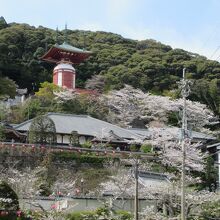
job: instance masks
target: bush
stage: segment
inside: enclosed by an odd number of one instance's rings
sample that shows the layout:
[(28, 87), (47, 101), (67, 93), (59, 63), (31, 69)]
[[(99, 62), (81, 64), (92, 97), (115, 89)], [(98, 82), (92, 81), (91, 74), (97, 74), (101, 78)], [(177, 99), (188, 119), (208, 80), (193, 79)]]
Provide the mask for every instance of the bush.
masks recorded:
[(69, 139), (71, 145), (78, 146), (79, 146), (79, 136), (77, 132), (76, 131), (72, 131)]
[(202, 216), (201, 220), (212, 219), (219, 219), (220, 215), (220, 199), (219, 201), (208, 203), (207, 203), (203, 205), (202, 206), (202, 211), (201, 216)]
[(124, 220), (131, 220), (132, 218), (132, 214), (128, 212), (123, 210), (119, 210), (118, 212), (117, 210), (117, 214), (122, 218), (119, 219)]
[(106, 207), (101, 207), (94, 211), (84, 211), (74, 212), (70, 214), (68, 214), (66, 219), (69, 220), (84, 220), (88, 219), (93, 220), (97, 220), (97, 218), (104, 219), (106, 219), (106, 217), (109, 219), (114, 220), (118, 219), (123, 220), (130, 220), (132, 219), (132, 215), (129, 212), (121, 210), (122, 211), (116, 211), (114, 215), (113, 213), (113, 217), (112, 215), (110, 211), (111, 210)]
[(90, 211), (82, 211), (80, 212), (79, 210), (78, 212), (74, 212), (70, 214), (67, 215), (66, 219), (69, 220), (83, 220), (83, 214), (88, 214), (92, 212)]
[(99, 165), (102, 165), (103, 163), (109, 157), (101, 156), (97, 156), (93, 154), (88, 155), (86, 154), (80, 154), (80, 155), (76, 153), (72, 152), (63, 152), (55, 153), (54, 151), (53, 155), (54, 159), (57, 159), (65, 161), (70, 160), (74, 160), (78, 163), (87, 163)]
[(168, 115), (168, 124), (174, 126), (178, 126), (178, 122), (179, 122), (178, 116), (176, 112), (170, 112)]
[(4, 126), (0, 124), (0, 141), (4, 141), (6, 138), (5, 130)]
[(40, 196), (47, 196), (51, 195), (52, 192), (49, 185), (50, 184), (42, 183), (39, 187), (40, 192)]
[(137, 146), (135, 145), (131, 145), (130, 147), (130, 151), (135, 152), (138, 150)]
[(148, 144), (144, 144), (146, 145), (142, 145), (140, 149), (141, 152), (144, 153), (148, 153), (152, 151), (152, 145)]
[(84, 148), (91, 148), (92, 144), (90, 141), (87, 141), (85, 142), (81, 145), (83, 149)]

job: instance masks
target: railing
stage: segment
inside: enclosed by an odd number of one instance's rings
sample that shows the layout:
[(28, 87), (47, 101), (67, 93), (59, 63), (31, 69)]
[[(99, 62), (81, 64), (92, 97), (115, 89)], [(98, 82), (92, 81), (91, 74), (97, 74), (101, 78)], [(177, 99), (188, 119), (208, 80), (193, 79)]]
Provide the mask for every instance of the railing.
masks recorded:
[(140, 157), (148, 159), (154, 159), (158, 160), (158, 154), (154, 153), (144, 153), (140, 152), (124, 151), (112, 150), (104, 149), (100, 149), (84, 148), (71, 146), (63, 145), (46, 145), (34, 144), (20, 143), (4, 142), (0, 142), (0, 149), (6, 147), (8, 147), (12, 149), (16, 149), (17, 147), (21, 148), (38, 149), (47, 151), (58, 152), (70, 152), (87, 153), (91, 152), (96, 153), (100, 155), (109, 155), (123, 157)]

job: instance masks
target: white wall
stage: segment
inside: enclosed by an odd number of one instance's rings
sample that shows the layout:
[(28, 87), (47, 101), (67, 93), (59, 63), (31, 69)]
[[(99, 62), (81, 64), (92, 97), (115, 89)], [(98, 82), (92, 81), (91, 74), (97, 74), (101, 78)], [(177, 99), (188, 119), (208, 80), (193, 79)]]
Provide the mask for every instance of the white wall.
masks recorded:
[(62, 143), (62, 136), (58, 134), (56, 135), (57, 137), (57, 142), (58, 144)]
[(62, 86), (62, 72), (58, 72), (58, 86)]
[(64, 135), (63, 138), (63, 143), (68, 144), (71, 142), (69, 140), (70, 136), (71, 135)]
[[(57, 134), (57, 143), (59, 144), (63, 144), (61, 143), (65, 144), (69, 144), (70, 143), (69, 139), (70, 135), (65, 135)], [(85, 143), (88, 138), (89, 137), (84, 136), (80, 136), (79, 139), (79, 143), (81, 144)], [(63, 135), (63, 139), (62, 137)]]

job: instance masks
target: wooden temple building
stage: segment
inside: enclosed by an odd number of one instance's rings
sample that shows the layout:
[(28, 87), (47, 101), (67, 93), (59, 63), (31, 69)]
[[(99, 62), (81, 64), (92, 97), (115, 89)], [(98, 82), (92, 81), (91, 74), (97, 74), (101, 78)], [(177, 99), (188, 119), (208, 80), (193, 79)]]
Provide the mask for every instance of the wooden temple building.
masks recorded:
[(79, 93), (94, 93), (94, 91), (81, 89), (77, 89), (75, 85), (76, 83), (76, 73), (75, 69), (73, 65), (79, 64), (88, 58), (92, 53), (92, 52), (74, 47), (65, 42), (64, 43), (60, 45), (56, 44), (49, 49), (41, 58), (43, 60), (47, 62), (57, 63), (56, 64), (55, 68), (53, 70), (53, 83), (58, 86), (64, 88), (75, 91)]

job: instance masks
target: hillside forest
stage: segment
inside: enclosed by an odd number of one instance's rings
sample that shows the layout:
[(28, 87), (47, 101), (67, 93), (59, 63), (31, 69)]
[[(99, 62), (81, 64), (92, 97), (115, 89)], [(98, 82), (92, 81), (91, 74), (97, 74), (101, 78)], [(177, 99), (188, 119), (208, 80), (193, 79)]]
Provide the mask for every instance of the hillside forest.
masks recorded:
[(67, 42), (72, 45), (79, 48), (84, 48), (93, 52), (92, 56), (85, 62), (75, 66), (77, 73), (77, 87), (82, 88), (98, 88), (101, 92), (106, 92), (113, 89), (122, 89), (126, 83), (134, 88), (157, 95), (170, 96), (176, 98), (180, 96), (176, 82), (182, 77), (182, 70), (184, 66), (187, 71), (187, 77), (193, 81), (192, 91), (189, 98), (194, 101), (198, 101), (207, 105), (218, 117), (220, 113), (220, 62), (209, 60), (206, 57), (179, 49), (173, 49), (169, 46), (151, 39), (140, 41), (128, 39), (116, 34), (99, 31), (95, 32), (90, 31), (72, 30), (67, 29), (62, 31), (54, 30), (40, 26), (36, 28), (27, 24), (7, 23), (3, 17), (0, 17), (0, 97), (4, 99), (6, 95), (12, 97), (15, 95), (15, 87), (28, 88), (29, 93), (38, 91), (41, 83), (46, 81), (51, 82), (53, 65), (39, 59), (54, 43), (63, 44), (66, 30)]
[[(191, 82), (191, 91), (187, 101), (187, 123), (191, 136), (191, 131), (198, 131), (218, 137), (220, 128), (219, 124), (220, 108), (220, 63), (200, 55), (180, 49), (174, 49), (152, 39), (147, 39), (142, 41), (127, 39), (117, 34), (99, 31), (95, 32), (78, 30), (54, 30), (40, 26), (36, 27), (27, 24), (7, 23), (4, 18), (0, 16), (0, 141), (5, 141), (6, 137), (4, 128), (10, 124), (17, 124), (49, 112), (56, 112), (74, 114), (85, 114), (127, 128), (147, 128), (151, 133), (152, 138), (139, 142), (130, 143), (130, 151), (138, 151), (136, 144), (140, 145), (140, 150), (144, 153), (155, 154), (158, 159), (143, 159), (139, 165), (140, 169), (167, 175), (170, 180), (168, 186), (160, 187), (156, 184), (149, 187), (141, 187), (139, 191), (140, 197), (157, 199), (158, 212), (146, 209), (143, 213), (143, 219), (163, 219), (169, 215), (173, 219), (179, 215), (180, 211), (181, 176), (182, 150), (181, 142), (175, 138), (179, 137), (179, 127), (182, 122), (183, 99), (178, 84), (182, 77), (183, 68), (186, 68), (187, 77)], [(33, 143), (30, 148), (12, 143), (13, 147), (1, 144), (0, 160), (5, 162), (0, 166), (2, 174), (0, 180), (8, 181), (0, 183), (0, 189), (12, 187), (11, 191), (15, 198), (18, 206), (18, 198), (29, 198), (29, 206), (35, 204), (33, 198), (37, 195), (44, 196), (55, 195), (55, 199), (62, 195), (71, 195), (81, 189), (81, 195), (103, 196), (103, 192), (110, 191), (114, 192), (114, 198), (134, 198), (134, 178), (131, 170), (135, 162), (130, 156), (120, 159), (115, 156), (115, 151), (109, 154), (62, 151), (58, 151), (42, 146), (38, 148), (34, 145), (36, 132), (29, 136)], [(219, 195), (214, 191), (217, 187), (217, 170), (213, 167), (214, 159), (205, 153), (201, 154), (201, 144), (197, 142), (187, 142), (185, 165), (186, 169), (187, 203), (187, 215), (201, 219), (205, 219), (219, 217)], [(90, 58), (84, 62), (75, 66), (77, 76), (76, 87), (98, 90), (92, 96), (84, 95), (60, 88), (52, 83), (52, 71), (55, 65), (44, 62), (39, 58), (55, 44), (62, 44), (65, 40), (72, 46), (92, 51)], [(73, 213), (66, 217), (64, 213), (55, 211), (27, 212), (28, 216), (34, 219), (47, 219), (54, 214), (54, 219), (111, 219), (120, 219), (129, 220), (133, 217), (128, 213), (124, 211), (123, 216), (115, 217), (119, 213), (114, 213), (111, 208), (104, 217), (103, 209), (99, 209), (93, 213)], [(28, 89), (26, 100), (21, 104), (9, 107), (5, 104), (8, 98), (13, 98), (16, 93), (16, 88)], [(70, 141), (72, 145), (76, 144), (76, 132), (72, 131)], [(91, 142), (84, 142), (82, 148), (92, 148)], [(40, 116), (32, 121), (42, 122), (44, 116)], [(54, 124), (53, 131), (54, 137), (56, 132)], [(104, 147), (101, 142), (97, 147)], [(20, 156), (28, 158), (20, 160)], [(102, 128), (101, 141), (104, 133)], [(62, 218), (56, 214), (63, 214)], [(105, 145), (111, 149), (111, 145)]]

